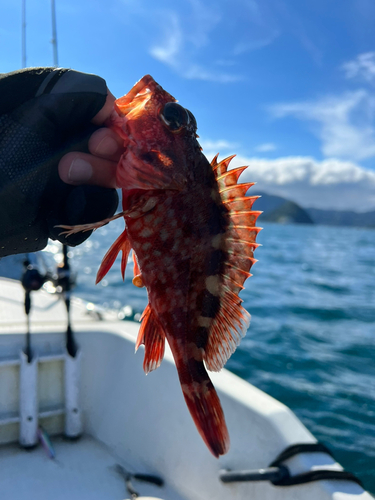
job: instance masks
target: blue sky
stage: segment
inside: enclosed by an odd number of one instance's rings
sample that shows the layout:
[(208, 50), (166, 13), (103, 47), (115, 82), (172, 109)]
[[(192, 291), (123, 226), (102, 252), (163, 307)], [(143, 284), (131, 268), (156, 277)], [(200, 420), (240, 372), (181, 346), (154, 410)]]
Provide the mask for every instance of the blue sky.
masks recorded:
[[(217, 152), (226, 155), (237, 153), (237, 162), (251, 165), (242, 178), (258, 181), (257, 188), (293, 199), (305, 206), (358, 210), (375, 209), (375, 3), (371, 0), (214, 0), (105, 0), (56, 0), (59, 65), (98, 74), (106, 79), (110, 89), (117, 96), (124, 94), (144, 74), (149, 73), (196, 116), (204, 152), (210, 157)], [(27, 66), (52, 65), (50, 0), (28, 0), (27, 5)], [(21, 0), (0, 0), (0, 72), (7, 72), (21, 67)]]

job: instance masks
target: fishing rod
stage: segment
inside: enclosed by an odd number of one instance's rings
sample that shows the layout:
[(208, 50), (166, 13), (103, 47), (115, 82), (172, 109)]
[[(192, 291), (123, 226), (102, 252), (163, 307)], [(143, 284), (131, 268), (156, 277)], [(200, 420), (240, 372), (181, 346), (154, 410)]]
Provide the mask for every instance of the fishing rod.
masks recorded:
[(62, 264), (57, 269), (57, 278), (55, 284), (56, 287), (60, 287), (62, 296), (66, 306), (67, 314), (66, 348), (68, 353), (71, 357), (75, 357), (78, 350), (77, 345), (74, 338), (74, 334), (71, 325), (70, 304), (71, 306), (71, 291), (74, 284), (74, 280), (71, 271), (68, 254), (68, 247), (65, 245), (63, 245), (63, 260)]
[[(64, 301), (67, 312), (66, 350), (71, 357), (75, 357), (78, 350), (71, 324), (70, 305), (71, 307), (71, 291), (74, 286), (75, 281), (70, 268), (67, 245), (63, 245), (63, 259), (62, 264), (57, 267), (57, 274), (52, 280), (56, 289), (59, 291)], [(24, 270), (21, 280), (22, 285), (25, 291), (24, 308), (27, 320), (27, 328), (25, 346), (24, 351), (27, 357), (28, 362), (31, 362), (33, 356), (31, 346), (30, 318), (31, 306), (31, 292), (39, 290), (47, 280), (52, 278), (50, 274), (42, 275), (34, 265), (33, 266), (27, 253), (23, 262)]]
[[(58, 68), (58, 53), (57, 36), (56, 19), (56, 15), (55, 0), (51, 0), (51, 17), (52, 33), (52, 37), (51, 41), (53, 49), (53, 66)], [(21, 33), (22, 41), (21, 39), (22, 55), (22, 68), (26, 68), (27, 64), (26, 43), (26, 0), (22, 0), (22, 16)]]
[[(32, 264), (27, 254), (25, 254), (24, 271), (22, 278), (22, 284), (25, 290), (25, 297), (24, 306), (27, 319), (27, 329), (25, 351), (29, 364), (32, 359), (30, 324), (31, 298), (31, 291), (39, 290), (43, 285), (46, 280)], [(70, 275), (67, 280), (62, 279), (65, 286), (63, 289), (65, 296), (64, 297), (68, 315), (67, 340), (67, 346), (68, 352), (72, 355), (76, 354), (76, 348), (70, 323)], [(53, 62), (54, 66), (58, 67), (58, 57), (57, 36), (55, 0), (51, 0), (51, 18), (52, 30)], [(26, 22), (26, 0), (22, 0), (22, 21), (21, 28), (22, 66), (24, 69), (27, 65)], [(66, 246), (63, 247), (64, 259), (63, 270), (66, 274), (70, 273), (70, 269), (67, 255)]]
[(53, 47), (53, 63), (54, 67), (58, 67), (58, 55), (57, 38), (56, 19), (55, 0), (51, 0), (51, 4), (52, 30), (52, 38), (51, 42)]
[(21, 29), (22, 35), (22, 39), (21, 43), (22, 47), (22, 68), (26, 68), (26, 0), (22, 0), (22, 24)]

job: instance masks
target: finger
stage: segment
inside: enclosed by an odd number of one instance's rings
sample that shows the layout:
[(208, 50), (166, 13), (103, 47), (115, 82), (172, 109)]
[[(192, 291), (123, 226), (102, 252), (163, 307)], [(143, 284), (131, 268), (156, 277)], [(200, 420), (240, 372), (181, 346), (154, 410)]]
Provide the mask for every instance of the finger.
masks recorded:
[(108, 188), (116, 188), (116, 172), (117, 162), (88, 154), (79, 152), (70, 152), (63, 156), (59, 163), (58, 167), (60, 178), (65, 182), (69, 184), (76, 185), (84, 184), (95, 185)]
[(104, 105), (101, 109), (94, 117), (91, 122), (96, 125), (102, 125), (110, 116), (114, 108), (114, 103), (116, 99), (111, 92), (107, 88), (107, 96), (106, 101)]
[(107, 128), (100, 128), (93, 133), (90, 138), (88, 145), (90, 153), (97, 156), (117, 161), (119, 160), (124, 150), (123, 141), (116, 133), (111, 130)]

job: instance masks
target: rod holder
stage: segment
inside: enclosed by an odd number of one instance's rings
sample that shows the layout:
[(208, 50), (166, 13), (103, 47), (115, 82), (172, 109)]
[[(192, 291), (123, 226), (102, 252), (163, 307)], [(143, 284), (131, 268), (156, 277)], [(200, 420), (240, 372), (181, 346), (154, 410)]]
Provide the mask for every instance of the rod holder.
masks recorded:
[(33, 356), (32, 360), (29, 362), (26, 354), (21, 350), (20, 359), (20, 424), (19, 441), (22, 448), (31, 448), (37, 445), (38, 439), (37, 431), (38, 427), (38, 360), (36, 356)]
[(82, 416), (82, 411), (80, 403), (80, 381), (81, 359), (82, 355), (79, 349), (74, 357), (70, 356), (68, 352), (66, 352), (65, 359), (64, 376), (65, 386), (65, 437), (72, 439), (76, 439), (80, 437), (83, 431)]

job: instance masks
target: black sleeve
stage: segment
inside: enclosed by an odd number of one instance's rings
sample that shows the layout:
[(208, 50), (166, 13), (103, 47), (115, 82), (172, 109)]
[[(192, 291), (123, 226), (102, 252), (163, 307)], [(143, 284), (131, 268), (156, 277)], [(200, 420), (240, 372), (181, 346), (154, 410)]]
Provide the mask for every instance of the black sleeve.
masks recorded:
[(96, 221), (112, 216), (117, 207), (118, 198), (115, 190), (91, 186), (69, 186), (59, 179), (57, 167), (59, 160), (67, 151), (87, 151), (87, 141), (96, 128), (90, 122), (105, 103), (107, 93), (106, 82), (97, 76), (59, 68), (31, 68), (0, 76), (0, 256), (39, 250), (45, 246), (49, 237), (74, 246), (84, 241), (91, 233), (82, 233), (68, 237), (59, 236), (60, 230), (54, 227), (58, 224), (82, 224)]

